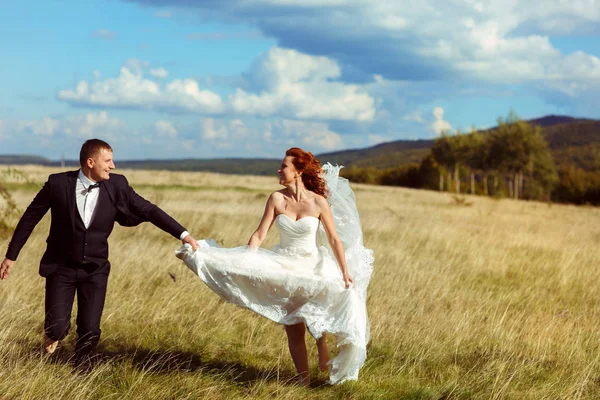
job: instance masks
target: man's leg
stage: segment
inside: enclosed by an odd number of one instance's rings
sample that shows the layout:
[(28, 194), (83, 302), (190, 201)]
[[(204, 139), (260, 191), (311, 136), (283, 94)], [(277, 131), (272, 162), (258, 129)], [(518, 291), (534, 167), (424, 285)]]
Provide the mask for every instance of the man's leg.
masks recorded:
[(108, 276), (108, 272), (104, 272), (98, 273), (98, 268), (86, 265), (78, 268), (78, 274), (77, 297), (78, 304), (77, 319), (77, 329), (78, 337), (75, 352), (75, 367), (80, 369), (85, 372), (89, 372), (93, 367), (93, 354), (100, 337), (101, 332), (100, 327), (100, 322), (105, 300)]
[(76, 287), (76, 282), (75, 271), (65, 266), (59, 266), (57, 270), (46, 278), (45, 302), (44, 347), (48, 353), (53, 352), (56, 347), (56, 342), (65, 338), (69, 331), (71, 314)]

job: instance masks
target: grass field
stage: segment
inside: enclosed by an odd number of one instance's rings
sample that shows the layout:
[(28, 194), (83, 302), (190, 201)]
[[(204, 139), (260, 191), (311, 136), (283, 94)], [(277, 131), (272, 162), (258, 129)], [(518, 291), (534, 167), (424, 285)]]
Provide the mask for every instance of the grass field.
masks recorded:
[[(180, 242), (149, 224), (134, 228), (116, 227), (110, 239), (112, 267), (99, 347), (103, 362), (86, 378), (72, 374), (69, 361), (74, 345), (74, 327), (57, 354), (47, 357), (41, 354), (44, 280), (36, 274), (49, 226), (49, 215), (37, 227), (18, 260), (9, 280), (0, 282), (0, 399), (229, 399), (242, 398), (273, 399), (600, 399), (600, 209), (465, 196), (458, 199), (447, 193), (355, 185), (367, 246), (375, 251), (375, 270), (369, 289), (368, 309), (371, 325), (371, 341), (359, 381), (332, 387), (324, 384), (327, 376), (317, 371), (315, 346), (308, 335), (313, 384), (309, 389), (297, 385), (283, 327), (220, 300), (173, 255)], [(204, 173), (152, 172), (122, 170), (137, 191), (179, 220), (197, 238), (212, 237), (225, 246), (244, 245), (258, 223), (268, 194), (278, 188), (276, 178), (231, 176)], [(30, 184), (12, 177), (8, 184), (20, 207), (25, 208), (53, 168), (18, 167), (30, 177)], [(278, 241), (275, 228), (264, 245), (268, 248)], [(9, 240), (0, 240), (2, 253)]]

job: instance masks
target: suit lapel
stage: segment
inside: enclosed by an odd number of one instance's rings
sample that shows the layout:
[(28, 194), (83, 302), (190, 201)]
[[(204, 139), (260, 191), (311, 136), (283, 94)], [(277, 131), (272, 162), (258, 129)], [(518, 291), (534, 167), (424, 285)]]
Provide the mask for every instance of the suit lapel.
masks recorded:
[(79, 212), (77, 208), (76, 199), (76, 187), (77, 177), (78, 171), (71, 171), (67, 173), (66, 197), (67, 199), (67, 208), (70, 212), (71, 220), (72, 230), (74, 230), (75, 218), (79, 217)]

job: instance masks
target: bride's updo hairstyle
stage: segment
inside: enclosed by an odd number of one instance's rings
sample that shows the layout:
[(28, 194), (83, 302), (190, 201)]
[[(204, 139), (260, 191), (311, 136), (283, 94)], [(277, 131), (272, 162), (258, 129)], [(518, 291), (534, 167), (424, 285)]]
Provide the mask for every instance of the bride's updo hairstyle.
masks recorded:
[(320, 162), (314, 157), (312, 153), (308, 152), (296, 147), (287, 150), (285, 155), (293, 157), (292, 163), (298, 172), (302, 172), (302, 181), (307, 189), (326, 198), (326, 185), (325, 181), (321, 176), (322, 171)]

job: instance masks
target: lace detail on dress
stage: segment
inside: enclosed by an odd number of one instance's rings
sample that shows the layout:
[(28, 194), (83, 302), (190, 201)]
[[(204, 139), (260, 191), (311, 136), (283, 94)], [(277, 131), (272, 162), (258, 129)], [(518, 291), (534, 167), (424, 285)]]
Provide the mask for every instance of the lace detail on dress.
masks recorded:
[(315, 251), (310, 251), (304, 248), (290, 246), (283, 248), (278, 245), (273, 247), (273, 251), (280, 254), (291, 257), (303, 258), (312, 257), (315, 255)]

